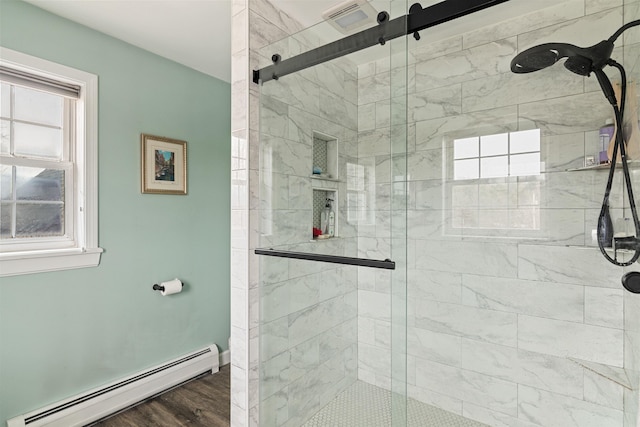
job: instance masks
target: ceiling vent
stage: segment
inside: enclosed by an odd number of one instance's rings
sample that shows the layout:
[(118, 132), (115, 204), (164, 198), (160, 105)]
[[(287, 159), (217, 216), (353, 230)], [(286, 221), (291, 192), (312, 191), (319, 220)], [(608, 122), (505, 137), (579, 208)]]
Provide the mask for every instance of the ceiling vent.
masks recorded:
[(348, 0), (329, 9), (322, 14), (322, 17), (343, 34), (349, 34), (356, 30), (366, 26), (372, 26), (377, 24), (377, 16), (378, 12), (365, 0)]

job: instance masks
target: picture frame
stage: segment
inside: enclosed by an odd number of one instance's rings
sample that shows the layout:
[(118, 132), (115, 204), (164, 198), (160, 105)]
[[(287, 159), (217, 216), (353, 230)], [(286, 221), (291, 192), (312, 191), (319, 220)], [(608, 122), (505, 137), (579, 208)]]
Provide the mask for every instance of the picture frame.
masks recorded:
[(146, 194), (164, 194), (187, 195), (187, 142), (180, 140), (142, 133), (141, 138), (141, 193)]

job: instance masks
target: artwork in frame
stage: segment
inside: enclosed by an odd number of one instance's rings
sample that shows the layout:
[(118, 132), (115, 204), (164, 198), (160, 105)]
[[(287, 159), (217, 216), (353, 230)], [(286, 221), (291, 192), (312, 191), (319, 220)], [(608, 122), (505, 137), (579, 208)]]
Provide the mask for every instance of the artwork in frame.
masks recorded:
[(141, 187), (142, 193), (168, 194), (187, 195), (187, 142), (174, 139), (146, 134), (141, 134)]

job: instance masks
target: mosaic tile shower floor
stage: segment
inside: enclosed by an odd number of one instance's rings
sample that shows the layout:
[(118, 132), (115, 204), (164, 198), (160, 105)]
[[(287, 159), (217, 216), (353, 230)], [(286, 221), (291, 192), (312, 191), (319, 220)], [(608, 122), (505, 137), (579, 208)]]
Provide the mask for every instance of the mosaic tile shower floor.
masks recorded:
[[(358, 380), (312, 417), (303, 427), (386, 427), (391, 426), (391, 415), (390, 411), (391, 395), (389, 391)], [(487, 427), (486, 425), (417, 401), (413, 399), (408, 399), (408, 427)]]

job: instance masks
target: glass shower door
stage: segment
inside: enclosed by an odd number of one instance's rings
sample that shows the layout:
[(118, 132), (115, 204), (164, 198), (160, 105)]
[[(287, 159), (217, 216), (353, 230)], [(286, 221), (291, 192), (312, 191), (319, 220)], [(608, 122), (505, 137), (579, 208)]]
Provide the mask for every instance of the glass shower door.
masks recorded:
[[(355, 55), (343, 57), (260, 84), (260, 189), (256, 200), (260, 209), (260, 241), (255, 243), (260, 262), (260, 340), (259, 359), (260, 426), (337, 425), (347, 419), (354, 419), (364, 426), (406, 425), (406, 200), (406, 40), (402, 38)], [(264, 67), (274, 60), (283, 60), (342, 37), (324, 22), (260, 50)], [(374, 2), (376, 9), (405, 14), (407, 9), (387, 2)]]

